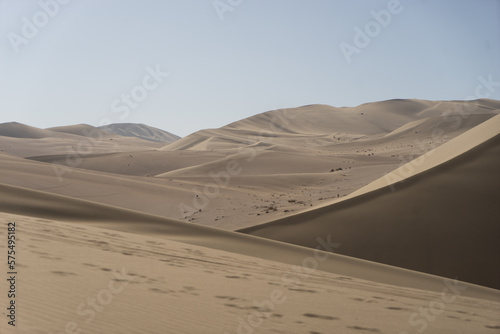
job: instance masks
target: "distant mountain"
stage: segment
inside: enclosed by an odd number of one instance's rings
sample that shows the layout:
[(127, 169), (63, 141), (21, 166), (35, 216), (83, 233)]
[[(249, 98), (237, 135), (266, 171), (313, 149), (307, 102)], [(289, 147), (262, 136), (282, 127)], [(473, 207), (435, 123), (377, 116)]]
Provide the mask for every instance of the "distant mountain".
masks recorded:
[[(0, 123), (0, 152), (22, 157), (38, 158), (46, 162), (56, 161), (58, 156), (62, 161), (66, 161), (67, 155), (77, 154), (79, 159), (95, 154), (106, 154), (122, 152), (154, 150), (162, 147), (170, 143), (165, 141), (154, 141), (147, 137), (122, 135), (99, 129), (87, 124), (80, 124), (47, 128), (43, 129), (16, 122)], [(153, 133), (148, 136), (153, 138), (155, 130), (161, 133), (161, 130), (151, 128)], [(53, 156), (48, 159), (47, 156)]]
[(100, 136), (107, 138), (113, 136), (108, 132), (104, 131), (93, 126), (86, 124), (77, 124), (73, 125), (55, 127), (47, 128), (46, 130), (54, 131), (54, 132), (71, 134), (81, 136), (87, 136), (91, 134), (97, 135), (96, 130)]
[(108, 125), (99, 127), (100, 129), (116, 134), (123, 136), (131, 137), (135, 137), (146, 140), (151, 141), (168, 143), (172, 143), (181, 138), (181, 137), (160, 129), (146, 125), (142, 124), (130, 123), (116, 123)]

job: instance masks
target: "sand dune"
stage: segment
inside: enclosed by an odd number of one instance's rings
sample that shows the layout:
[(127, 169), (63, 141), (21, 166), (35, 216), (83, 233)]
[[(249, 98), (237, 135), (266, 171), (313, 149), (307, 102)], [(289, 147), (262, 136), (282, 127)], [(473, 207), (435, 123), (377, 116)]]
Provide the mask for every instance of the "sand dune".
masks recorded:
[(161, 142), (166, 143), (171, 143), (181, 138), (178, 136), (163, 130), (143, 124), (129, 123), (115, 123), (109, 125), (98, 127), (100, 129), (116, 134), (123, 136), (130, 137), (135, 137), (146, 140)]
[[(93, 154), (82, 156), (77, 168), (123, 175), (146, 176), (154, 176), (185, 168), (192, 165), (200, 165), (220, 158), (226, 156), (226, 154), (214, 152), (208, 152), (202, 155), (197, 152), (187, 151), (189, 152), (168, 152), (157, 150), (147, 150), (145, 151), (133, 151), (113, 153)], [(67, 155), (48, 155), (46, 156), (39, 156), (29, 157), (30, 160), (63, 165), (67, 165)]]
[[(77, 223), (84, 225), (160, 238), (247, 255), (294, 265), (299, 265), (304, 259), (318, 257), (316, 250), (239, 233), (172, 220), (161, 217), (99, 204), (17, 187), (8, 186), (0, 184), (0, 191), (4, 200), (0, 203), (0, 212), (28, 215), (33, 217)], [(386, 284), (394, 284), (400, 286), (439, 292), (442, 288), (442, 278), (434, 276), (335, 254), (329, 254), (328, 261), (317, 261), (317, 269), (329, 272)], [(462, 295), (477, 298), (500, 301), (500, 293), (490, 289), (475, 285), (468, 285), (467, 289)], [(320, 241), (316, 240), (316, 246), (320, 249), (337, 249), (331, 242), (330, 237), (326, 236)]]
[[(204, 186), (216, 184), (206, 168), (207, 174), (198, 172), (188, 177), (132, 177), (124, 174), (146, 175), (155, 171), (184, 166), (189, 163), (199, 163), (206, 159), (220, 160), (218, 153), (178, 152), (149, 151), (120, 154), (92, 156), (82, 159), (81, 166), (89, 168), (68, 168), (39, 161), (59, 162), (56, 156), (36, 157), (36, 161), (0, 154), (0, 168), (4, 171), (0, 176), (0, 183), (24, 187), (84, 199), (159, 215), (232, 230), (249, 226), (294, 213), (305, 206), (318, 205), (324, 201), (356, 190), (384, 173), (397, 167), (399, 160), (392, 158), (380, 158), (373, 161), (359, 161), (354, 166), (350, 160), (333, 156), (318, 158), (311, 156), (309, 162), (299, 155), (281, 155), (282, 162), (276, 159), (280, 155), (266, 154), (255, 159), (255, 163), (248, 162), (245, 155), (237, 160), (242, 169), (240, 175), (233, 175), (224, 186), (219, 188), (220, 195), (207, 199), (194, 197), (204, 194)], [(218, 173), (226, 170), (226, 164), (222, 164), (223, 170), (216, 163), (213, 172)], [(330, 172), (332, 167), (346, 167), (346, 172)], [(194, 210), (187, 212), (180, 209), (180, 205), (189, 206)], [(276, 206), (277, 210), (266, 210), (272, 205)], [(266, 175), (255, 175), (265, 171), (272, 174)], [(87, 169), (101, 169), (106, 173)], [(115, 174), (121, 168), (123, 174)], [(306, 173), (307, 169), (314, 173)], [(221, 183), (227, 179), (221, 178)]]
[[(314, 145), (321, 146), (321, 151), (314, 147), (302, 150), (298, 149), (286, 152), (274, 149), (275, 146), (259, 147), (249, 154), (250, 146), (245, 146), (246, 150), (215, 160), (205, 163), (177, 169), (156, 176), (160, 177), (171, 177), (204, 176), (233, 160), (238, 160), (242, 170), (240, 175), (279, 175), (293, 173), (323, 173), (329, 171), (333, 168), (350, 167), (345, 164), (347, 155), (354, 153), (370, 153), (370, 158), (366, 159), (366, 163), (373, 159), (376, 164), (391, 164), (398, 163), (399, 159), (394, 159), (395, 153), (402, 153), (406, 156), (412, 155), (417, 156), (449, 140), (464, 132), (464, 129), (471, 129), (493, 117), (496, 114), (487, 113), (471, 115), (460, 122), (460, 126), (456, 127), (456, 122), (452, 123), (442, 116), (431, 117), (416, 121), (410, 122), (383, 136), (372, 139), (364, 139), (342, 144), (331, 144), (331, 138), (316, 138)], [(363, 159), (357, 157), (358, 162)], [(334, 152), (329, 154), (328, 149)], [(375, 159), (372, 155), (378, 155)]]
[[(343, 333), (418, 331), (425, 327), (427, 333), (490, 333), (498, 324), (499, 302), (463, 296), (473, 286), (441, 280), (439, 293), (371, 282), (318, 270), (310, 270), (298, 276), (291, 265), (241, 254), (181, 243), (162, 238), (106, 230), (88, 226), (8, 214), (1, 214), (2, 220), (16, 222), (19, 227), (19, 250), (22, 256), (19, 266), (22, 292), (18, 297), (18, 323), (15, 333), (62, 333), (68, 328), (86, 333), (223, 333), (269, 332), (296, 333), (323, 332), (327, 329)], [(437, 317), (427, 320), (420, 310), (429, 310), (440, 304), (445, 307)], [(0, 325), (1, 332), (11, 333), (3, 320)], [(5, 231), (1, 229), (0, 234), (5, 238)], [(3, 243), (0, 250), (5, 251)]]
[(20, 157), (25, 157), (55, 155), (78, 156), (79, 158), (94, 154), (134, 151), (152, 150), (161, 147), (162, 143), (153, 142), (137, 138), (125, 137), (111, 134), (91, 126), (83, 124), (59, 127), (48, 129), (40, 129), (22, 124), (13, 122), (0, 124), (0, 151)]
[(179, 218), (181, 214), (178, 208), (178, 203), (191, 201), (194, 195), (191, 190), (192, 186), (181, 182), (171, 181), (167, 179), (154, 181), (152, 178), (144, 177), (139, 178), (75, 168), (66, 169), (61, 166), (12, 156), (0, 153), (0, 167), (4, 172), (0, 174), (0, 183), (28, 188), (92, 201), (147, 212), (164, 216)]
[(11, 122), (5, 123), (0, 124), (0, 136), (6, 137), (19, 138), (24, 138), (37, 139), (49, 137), (53, 137), (55, 134), (48, 130), (45, 130), (15, 122)]
[(112, 135), (108, 132), (104, 131), (90, 125), (84, 124), (78, 124), (76, 125), (62, 126), (56, 127), (52, 127), (45, 130), (47, 130), (55, 132), (72, 134), (80, 136), (92, 136), (97, 138), (100, 137), (107, 139), (117, 137)]
[[(0, 218), (5, 222), (16, 221), (19, 284), (17, 333), (80, 332), (99, 333), (364, 333), (491, 333), (500, 328), (500, 272), (495, 261), (499, 254), (500, 216), (497, 210), (500, 160), (500, 101), (483, 99), (474, 101), (392, 100), (366, 104), (353, 108), (314, 105), (266, 112), (216, 129), (203, 130), (164, 146), (164, 141), (175, 140), (168, 132), (143, 125), (118, 124), (108, 132), (84, 124), (45, 129), (39, 129), (17, 123), (0, 124)], [(0, 290), (7, 291), (7, 280), (0, 280)], [(6, 332), (6, 321), (0, 322), (0, 333)], [(6, 253), (5, 243), (0, 243), (0, 252)]]
[(446, 277), (457, 277), (462, 280), (499, 289), (500, 285), (500, 272), (495, 263), (500, 250), (498, 242), (500, 235), (500, 216), (496, 206), (499, 200), (498, 186), (500, 182), (497, 169), (500, 164), (500, 115), (488, 121), (378, 180), (335, 203), (266, 224), (243, 229), (242, 232), (314, 248), (316, 236), (332, 235), (333, 240), (342, 244), (339, 253), (360, 258)]
[[(39, 164), (27, 161), (0, 159), (0, 165), (4, 173), (0, 175), (0, 182), (98, 202), (204, 225), (236, 230), (289, 216), (308, 208), (315, 208), (335, 199), (344, 197), (409, 161), (463, 133), (498, 113), (498, 101), (480, 100), (469, 102), (439, 102), (412, 100), (393, 100), (367, 104), (354, 108), (339, 108), (317, 105), (266, 112), (218, 129), (204, 130), (161, 148), (162, 144), (137, 138), (108, 134), (90, 147), (85, 146), (89, 138), (80, 136), (83, 130), (104, 132), (86, 125), (60, 127), (41, 131), (52, 137), (37, 139), (0, 137), (0, 151), (45, 163)], [(214, 175), (223, 175), (229, 165), (237, 162), (236, 172), (228, 179), (214, 179)], [(216, 192), (216, 196), (206, 195), (206, 191)], [(457, 123), (461, 111), (465, 116)], [(56, 176), (63, 172), (62, 181)], [(435, 129), (442, 131), (436, 136)]]
[(348, 107), (338, 108), (325, 105), (311, 105), (297, 108), (274, 110), (259, 114), (230, 124), (218, 129), (199, 131), (164, 147), (163, 150), (175, 150), (224, 149), (236, 145), (250, 145), (260, 141), (265, 142), (280, 143), (287, 145), (302, 146), (305, 139), (309, 149), (311, 145), (308, 139), (312, 137), (327, 135), (331, 137), (336, 134), (341, 141), (349, 141), (353, 139), (376, 135), (386, 134), (400, 127), (409, 122), (429, 117), (440, 116), (445, 117), (451, 122), (456, 116), (474, 114), (496, 114), (500, 108), (500, 102), (493, 100), (481, 99), (469, 102), (455, 101), (392, 100), (365, 104), (357, 107)]

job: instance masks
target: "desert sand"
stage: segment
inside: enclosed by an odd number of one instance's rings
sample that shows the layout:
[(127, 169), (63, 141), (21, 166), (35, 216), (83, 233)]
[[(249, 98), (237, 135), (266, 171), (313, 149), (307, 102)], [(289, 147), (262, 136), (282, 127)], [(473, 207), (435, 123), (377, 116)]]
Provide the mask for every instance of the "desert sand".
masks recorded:
[(500, 232), (500, 214), (497, 204), (500, 200), (498, 189), (500, 178), (498, 171), (500, 164), (500, 116), (497, 116), (416, 159), (335, 203), (262, 225), (251, 227), (240, 231), (268, 238), (306, 246), (314, 247), (317, 237), (331, 234), (334, 241), (342, 244), (338, 253), (447, 277), (458, 278), (465, 281), (500, 289), (500, 271), (496, 265), (497, 258), (491, 254), (500, 254), (498, 239)]
[[(18, 325), (14, 332), (2, 322), (2, 333), (63, 333), (81, 330), (82, 333), (250, 333), (362, 333), (366, 332), (395, 333), (415, 333), (424, 328), (430, 333), (494, 333), (497, 329), (500, 303), (482, 298), (466, 297), (466, 293), (474, 294), (475, 286), (434, 278), (440, 290), (436, 292), (367, 281), (318, 269), (297, 273), (297, 269), (282, 262), (173, 241), (166, 238), (150, 237), (141, 235), (18, 215), (3, 214), (2, 219), (19, 223), (19, 289), (23, 292), (18, 298)], [(402, 271), (400, 279), (411, 279), (414, 273)], [(490, 297), (498, 296), (498, 292), (492, 292)]]
[[(499, 197), (500, 101), (484, 99), (472, 101), (391, 100), (366, 104), (353, 108), (316, 105), (269, 111), (219, 128), (202, 130), (183, 138), (143, 124), (121, 124), (100, 128), (82, 124), (43, 129), (17, 123), (0, 123), (0, 210), (2, 239), (6, 239), (8, 221), (17, 223), (18, 276), (17, 327), (7, 326), (5, 307), (0, 333), (147, 333), (492, 333), (500, 331), (500, 285), (497, 259), (500, 254)], [(1, 279), (2, 306), (6, 300), (7, 280)], [(1, 244), (0, 253), (7, 254), (6, 244)]]
[[(321, 105), (269, 111), (228, 125), (218, 129), (203, 130), (171, 143), (164, 143), (133, 137), (124, 137), (84, 125), (59, 128), (55, 131), (38, 129), (18, 124), (0, 124), (0, 153), (9, 153), (8, 157), (0, 160), (1, 168), (10, 172), (0, 175), (0, 183), (14, 185), (89, 200), (199, 224), (235, 230), (278, 219), (350, 194), (373, 181), (483, 122), (498, 113), (499, 101), (482, 99), (468, 102), (448, 101), (392, 100), (367, 104), (352, 108), (337, 108)], [(229, 180), (224, 176), (228, 167), (236, 167)], [(28, 159), (13, 161), (14, 156)], [(15, 137), (4, 131), (15, 131)], [(91, 133), (90, 139), (84, 133)]]

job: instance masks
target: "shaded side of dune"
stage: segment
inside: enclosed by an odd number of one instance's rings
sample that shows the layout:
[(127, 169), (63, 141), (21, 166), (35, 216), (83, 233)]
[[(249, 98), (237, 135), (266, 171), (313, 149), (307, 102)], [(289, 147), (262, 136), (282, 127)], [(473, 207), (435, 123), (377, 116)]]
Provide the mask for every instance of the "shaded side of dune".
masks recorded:
[(316, 247), (316, 237), (331, 235), (333, 240), (342, 245), (337, 252), (345, 255), (460, 280), (494, 288), (500, 290), (500, 269), (498, 262), (500, 252), (500, 211), (497, 206), (500, 201), (500, 134), (449, 161), (399, 182), (322, 208), (288, 217), (265, 224), (240, 230), (245, 233), (308, 247)]
[[(294, 265), (302, 270), (305, 262), (317, 261), (317, 270), (388, 284), (440, 292), (445, 286), (441, 277), (416, 272), (336, 254), (326, 253), (321, 245), (329, 244), (328, 238), (317, 244), (319, 250), (312, 250), (308, 248), (243, 234), (181, 222), (161, 217), (71, 198), (28, 189), (0, 184), (0, 212), (5, 212), (88, 225), (113, 230), (151, 236), (252, 256)], [(467, 285), (464, 296), (500, 301), (500, 292), (477, 285)], [(22, 231), (22, 221), (18, 221), (19, 230)], [(296, 275), (291, 271), (282, 275)]]

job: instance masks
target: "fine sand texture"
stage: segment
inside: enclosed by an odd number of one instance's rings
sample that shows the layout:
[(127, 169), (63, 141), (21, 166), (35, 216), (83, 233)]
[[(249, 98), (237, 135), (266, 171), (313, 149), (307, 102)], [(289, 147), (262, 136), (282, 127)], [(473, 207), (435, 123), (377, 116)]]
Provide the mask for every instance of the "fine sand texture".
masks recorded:
[[(3, 318), (0, 325), (1, 333), (135, 333), (408, 333), (423, 331), (427, 333), (493, 333), (498, 330), (499, 302), (464, 296), (473, 286), (450, 280), (436, 279), (440, 286), (438, 293), (373, 282), (333, 273), (210, 248), (181, 243), (166, 239), (114, 231), (76, 224), (2, 213), (2, 221), (16, 222), (18, 230), (19, 272), (18, 321), (15, 330), (8, 328)], [(2, 280), (0, 287), (4, 291), (6, 283)], [(1, 229), (0, 234), (5, 239), (5, 230)]]

